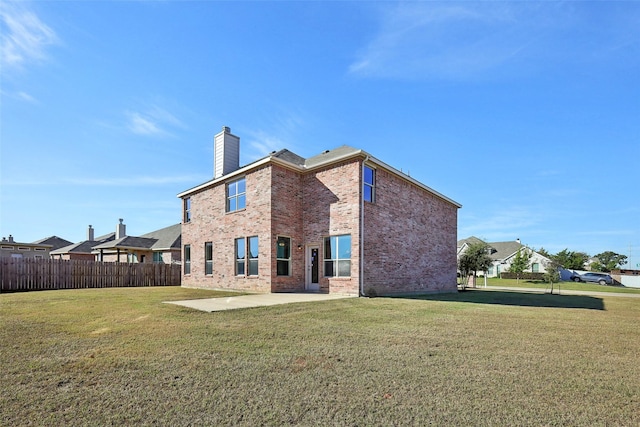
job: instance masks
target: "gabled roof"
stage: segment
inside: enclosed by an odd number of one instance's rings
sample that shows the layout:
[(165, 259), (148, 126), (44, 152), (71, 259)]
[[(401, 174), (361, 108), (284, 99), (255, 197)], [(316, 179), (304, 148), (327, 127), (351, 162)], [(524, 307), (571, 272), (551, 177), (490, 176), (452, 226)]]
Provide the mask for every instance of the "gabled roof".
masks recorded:
[(72, 244), (74, 243), (62, 238), (55, 236), (49, 236), (51, 237), (44, 238), (37, 241), (33, 242), (33, 244), (37, 244), (52, 245), (52, 251)]
[(156, 243), (152, 245), (151, 249), (156, 250), (177, 249), (181, 249), (181, 224), (180, 223), (158, 230), (145, 234), (139, 237), (156, 239)]
[(320, 154), (309, 158), (305, 162), (305, 168), (311, 169), (328, 164), (340, 161), (344, 159), (361, 154), (368, 155), (362, 150), (345, 145), (332, 150), (327, 150)]
[(129, 236), (126, 236), (121, 238), (101, 244), (96, 245), (92, 247), (93, 251), (104, 249), (151, 249), (152, 247), (158, 240), (153, 238), (149, 238)]
[(94, 252), (103, 249), (133, 249), (154, 250), (158, 251), (162, 250), (181, 249), (181, 224), (176, 224), (171, 226), (148, 233), (138, 237), (134, 236), (126, 236), (119, 239), (92, 246)]
[(469, 245), (473, 243), (487, 243), (482, 240), (474, 236), (465, 239), (459, 240), (458, 239), (457, 246), (459, 248), (460, 248), (465, 244)]
[(447, 197), (400, 171), (375, 158), (363, 150), (344, 145), (332, 150), (327, 150), (322, 153), (312, 157), (305, 159), (288, 150), (281, 150), (277, 152), (272, 152), (270, 155), (242, 167), (222, 177), (216, 178), (191, 188), (176, 195), (179, 197), (185, 197), (192, 193), (204, 190), (211, 186), (229, 179), (235, 176), (243, 174), (259, 166), (273, 162), (298, 171), (301, 173), (356, 157), (360, 157), (364, 159), (368, 162), (376, 165), (438, 197), (460, 208), (460, 204)]
[(51, 252), (52, 255), (72, 253), (76, 253), (91, 254), (93, 246), (110, 241), (115, 240), (115, 232), (112, 232), (105, 235), (97, 237), (92, 241), (87, 240), (74, 244), (59, 248)]
[(492, 249), (489, 254), (489, 257), (493, 260), (503, 260), (508, 258), (516, 253), (520, 248), (525, 246), (516, 241), (508, 241), (506, 242), (498, 242), (488, 243), (489, 247)]

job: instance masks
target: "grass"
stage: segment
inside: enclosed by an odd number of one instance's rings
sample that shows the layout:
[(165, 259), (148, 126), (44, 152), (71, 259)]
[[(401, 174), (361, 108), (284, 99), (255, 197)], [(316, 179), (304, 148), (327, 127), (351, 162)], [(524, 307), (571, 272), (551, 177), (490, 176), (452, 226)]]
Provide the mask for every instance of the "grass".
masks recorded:
[[(621, 286), (613, 286), (601, 285), (593, 283), (586, 283), (566, 281), (554, 284), (554, 292), (560, 286), (560, 290), (575, 290), (591, 292), (627, 293), (634, 294), (640, 294), (640, 288), (632, 288)], [(537, 288), (542, 289), (548, 288), (549, 284), (543, 281), (521, 279), (518, 281), (515, 279), (503, 279), (502, 278), (487, 278), (487, 287), (517, 287), (531, 289)], [(484, 277), (477, 277), (477, 288), (484, 287)]]
[(565, 296), (474, 290), (457, 294), (427, 296), (420, 298), (360, 298), (207, 313), (161, 302), (225, 295), (217, 292), (176, 288), (119, 288), (0, 294), (0, 360), (4, 361), (0, 375), (0, 425), (430, 425), (640, 425), (640, 328), (640, 300), (636, 298)]

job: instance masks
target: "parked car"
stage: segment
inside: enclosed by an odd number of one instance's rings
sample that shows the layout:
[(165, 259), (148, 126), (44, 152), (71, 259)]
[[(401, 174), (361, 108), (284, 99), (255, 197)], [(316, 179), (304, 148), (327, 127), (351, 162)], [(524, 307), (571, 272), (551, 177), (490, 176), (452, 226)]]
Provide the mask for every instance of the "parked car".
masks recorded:
[(613, 279), (609, 274), (603, 273), (597, 273), (589, 272), (584, 274), (580, 274), (574, 273), (570, 279), (576, 282), (589, 282), (598, 283), (601, 285), (609, 285), (613, 284)]

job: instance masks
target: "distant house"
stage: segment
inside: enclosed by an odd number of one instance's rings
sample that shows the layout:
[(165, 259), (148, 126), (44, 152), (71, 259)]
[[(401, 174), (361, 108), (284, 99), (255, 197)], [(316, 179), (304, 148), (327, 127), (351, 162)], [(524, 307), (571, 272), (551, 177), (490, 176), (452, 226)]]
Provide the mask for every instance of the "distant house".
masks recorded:
[(95, 238), (94, 235), (94, 230), (90, 224), (87, 231), (87, 240), (74, 244), (70, 244), (66, 246), (56, 249), (51, 252), (51, 257), (55, 259), (80, 260), (95, 260), (96, 256), (92, 252), (92, 248), (95, 246), (115, 239), (115, 234), (114, 232)]
[(34, 242), (32, 244), (51, 245), (52, 247), (51, 252), (58, 249), (72, 244), (72, 242), (57, 236), (49, 236), (51, 237), (44, 238)]
[(177, 224), (139, 236), (130, 236), (126, 235), (126, 228), (121, 218), (120, 222), (117, 226), (115, 238), (103, 243), (94, 245), (91, 252), (99, 261), (112, 262), (147, 263), (180, 263), (181, 259), (181, 224)]
[[(488, 245), (488, 256), (492, 259), (492, 263), (487, 272), (487, 277), (500, 277), (500, 273), (509, 271), (512, 262), (519, 249), (525, 249), (531, 251), (532, 256), (530, 262), (530, 267), (524, 271), (531, 272), (545, 272), (546, 265), (551, 262), (551, 260), (528, 247), (522, 244), (519, 239), (514, 241), (498, 242), (485, 242), (474, 236), (457, 241), (457, 257), (459, 258), (466, 250), (470, 244), (480, 242)], [(485, 272), (478, 272), (478, 275), (483, 276)]]
[(61, 248), (51, 252), (53, 258), (60, 259), (93, 260), (109, 262), (148, 263), (180, 263), (181, 257), (181, 224), (177, 224), (139, 236), (127, 236), (126, 231), (126, 226), (121, 218), (116, 227), (116, 231), (99, 237), (94, 237), (94, 230), (90, 224), (87, 231), (87, 240)]
[(369, 295), (457, 291), (455, 253), (458, 203), (360, 149), (342, 146), (306, 159), (284, 148), (241, 168), (239, 164), (239, 139), (226, 126), (214, 139), (214, 178), (179, 194), (183, 202), (183, 286), (276, 292), (304, 291)]
[(52, 245), (48, 244), (28, 243), (16, 242), (11, 234), (8, 238), (4, 237), (0, 243), (0, 257), (7, 258), (20, 258), (24, 259), (28, 258), (35, 259), (49, 259)]

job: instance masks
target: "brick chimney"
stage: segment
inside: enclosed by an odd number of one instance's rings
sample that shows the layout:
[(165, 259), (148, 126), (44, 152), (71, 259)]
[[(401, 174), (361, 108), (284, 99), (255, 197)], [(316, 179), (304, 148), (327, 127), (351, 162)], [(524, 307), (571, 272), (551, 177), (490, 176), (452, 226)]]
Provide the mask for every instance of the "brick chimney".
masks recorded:
[(229, 127), (224, 126), (221, 132), (214, 136), (214, 179), (219, 178), (236, 170), (239, 169), (239, 149), (240, 141), (239, 137), (232, 135)]
[(92, 227), (92, 225), (89, 225), (87, 231), (87, 240), (90, 241), (94, 241), (94, 230)]
[(126, 226), (127, 225), (123, 224), (123, 219), (119, 219), (119, 223), (116, 228), (116, 234), (115, 239), (119, 239), (125, 237), (126, 237)]

